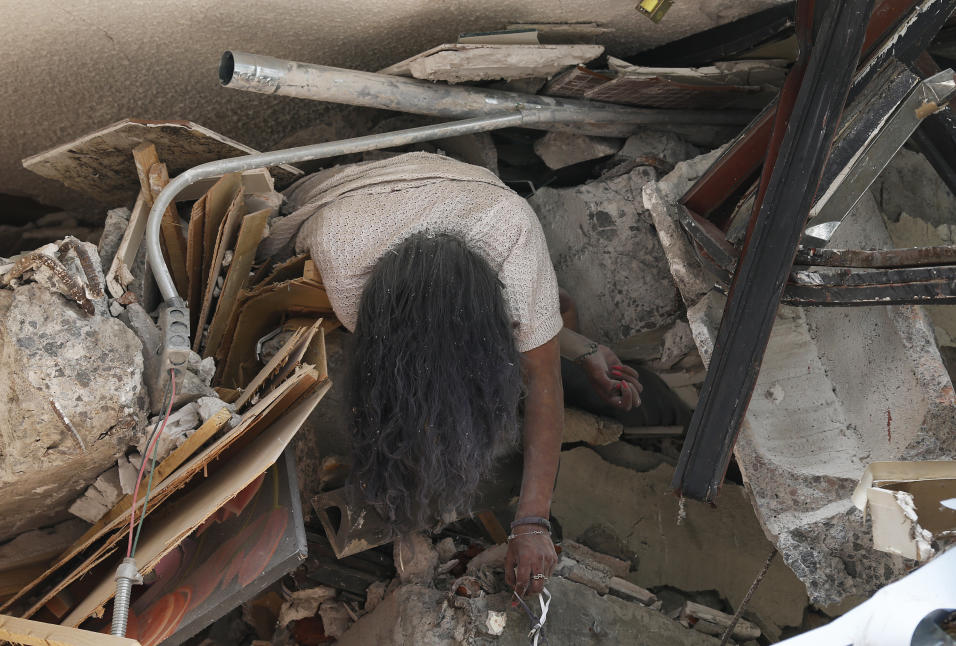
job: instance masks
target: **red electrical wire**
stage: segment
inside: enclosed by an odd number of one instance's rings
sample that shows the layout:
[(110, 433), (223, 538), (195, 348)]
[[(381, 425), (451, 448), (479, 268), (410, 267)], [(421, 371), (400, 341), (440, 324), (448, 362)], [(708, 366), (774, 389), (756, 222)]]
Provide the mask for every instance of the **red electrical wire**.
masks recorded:
[[(162, 434), (169, 419), (175, 398), (176, 389), (175, 382), (175, 372), (171, 368), (170, 372), (171, 386), (171, 392), (169, 404), (159, 431), (155, 433), (147, 448), (142, 460), (133, 494), (131, 508), (128, 546), (126, 556), (130, 557), (132, 553), (133, 541), (133, 531), (135, 523), (136, 508), (136, 504), (139, 488), (146, 466), (149, 461), (158, 439)], [(147, 511), (144, 507), (143, 514)]]

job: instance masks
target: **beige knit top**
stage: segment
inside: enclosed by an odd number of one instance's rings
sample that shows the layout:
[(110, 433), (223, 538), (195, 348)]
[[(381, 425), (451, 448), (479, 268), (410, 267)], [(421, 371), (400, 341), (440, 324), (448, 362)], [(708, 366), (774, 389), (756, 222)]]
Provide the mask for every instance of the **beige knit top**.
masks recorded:
[(274, 247), (295, 234), (295, 250), (299, 253), (309, 251), (321, 274), (335, 313), (346, 328), (354, 330), (362, 289), (377, 260), (392, 247), (413, 234), (424, 231), (449, 234), (460, 238), (498, 273), (515, 326), (516, 346), (521, 352), (533, 349), (552, 339), (561, 330), (557, 283), (540, 223), (527, 202), (506, 186), (490, 170), (429, 153), (410, 153), (384, 160), (326, 170), (300, 180), (285, 193), (292, 214), (272, 226), (271, 243)]

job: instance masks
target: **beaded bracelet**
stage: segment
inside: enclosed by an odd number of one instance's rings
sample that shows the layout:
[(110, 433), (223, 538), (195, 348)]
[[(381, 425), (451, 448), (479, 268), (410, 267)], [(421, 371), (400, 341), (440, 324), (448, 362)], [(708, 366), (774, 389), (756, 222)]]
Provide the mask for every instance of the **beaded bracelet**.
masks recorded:
[(573, 363), (580, 364), (584, 360), (598, 352), (598, 344), (595, 342), (591, 342), (588, 347), (586, 351), (577, 357), (573, 359)]

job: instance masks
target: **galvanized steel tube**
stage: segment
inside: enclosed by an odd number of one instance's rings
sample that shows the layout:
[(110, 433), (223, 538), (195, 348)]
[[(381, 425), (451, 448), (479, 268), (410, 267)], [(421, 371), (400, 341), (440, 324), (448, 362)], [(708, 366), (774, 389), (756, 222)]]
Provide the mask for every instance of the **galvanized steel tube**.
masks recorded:
[[(745, 125), (753, 117), (753, 111), (732, 111), (648, 109), (584, 100), (568, 99), (430, 82), (421, 80), (284, 60), (261, 55), (227, 51), (222, 56), (219, 70), (220, 82), (224, 87), (256, 92), (457, 119), (507, 113), (517, 110), (557, 110), (578, 113), (580, 117), (562, 127), (581, 133), (608, 136), (628, 136), (637, 126), (659, 124)], [(529, 127), (556, 129), (553, 123), (540, 123)]]
[(300, 147), (237, 157), (205, 163), (185, 171), (172, 180), (156, 198), (148, 216), (145, 238), (148, 260), (163, 299), (168, 304), (182, 307), (183, 303), (176, 289), (161, 250), (160, 233), (162, 215), (180, 191), (197, 181), (226, 174), (282, 164), (302, 162), (456, 136), (515, 126), (527, 126), (545, 121), (554, 122), (574, 119), (577, 115), (556, 110), (518, 111), (512, 109), (511, 113), (465, 120)]

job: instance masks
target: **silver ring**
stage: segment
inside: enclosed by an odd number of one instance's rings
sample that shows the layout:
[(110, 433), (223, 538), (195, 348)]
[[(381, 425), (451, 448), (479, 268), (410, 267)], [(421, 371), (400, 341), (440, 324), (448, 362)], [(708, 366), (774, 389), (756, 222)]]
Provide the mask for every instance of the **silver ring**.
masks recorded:
[(548, 576), (547, 578), (544, 574), (535, 574), (531, 576), (532, 581), (533, 580), (547, 580)]

